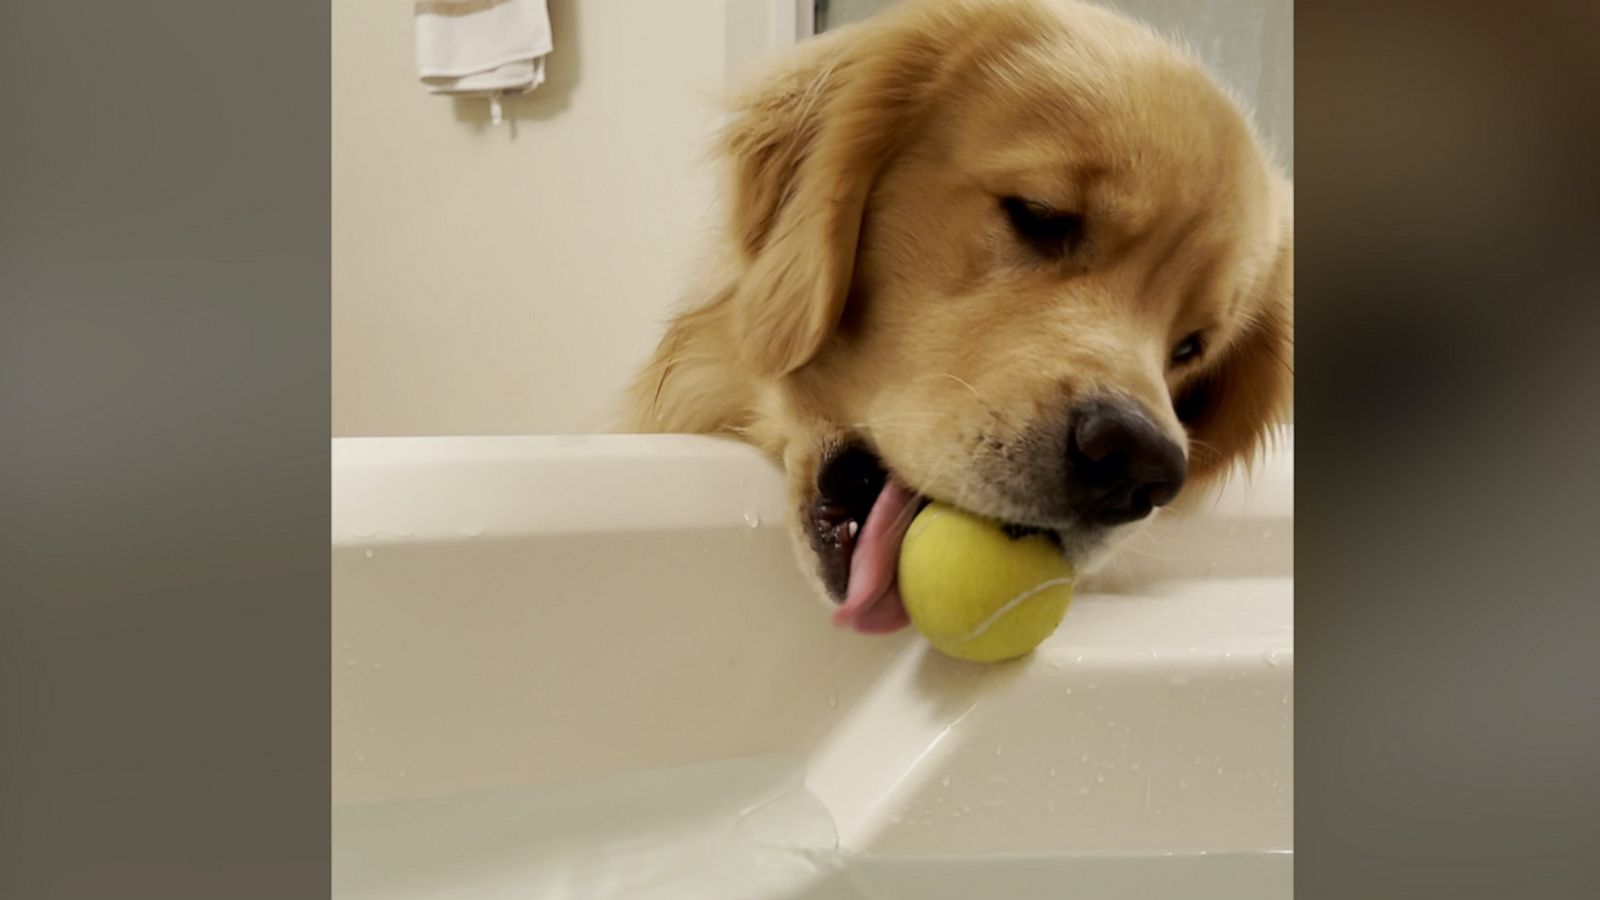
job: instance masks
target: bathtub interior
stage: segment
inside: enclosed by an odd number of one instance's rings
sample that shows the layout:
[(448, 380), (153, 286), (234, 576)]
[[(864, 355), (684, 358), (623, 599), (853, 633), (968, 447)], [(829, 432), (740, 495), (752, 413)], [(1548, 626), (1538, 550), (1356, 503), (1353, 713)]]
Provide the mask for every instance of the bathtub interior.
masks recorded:
[(1172, 896), (1287, 897), (1292, 864), (1292, 434), (1285, 432), (1268, 458), (1189, 514), (1164, 516), (1077, 596), (1061, 629), (1028, 659), (996, 667), (960, 663), (931, 652), (911, 634), (875, 639), (834, 630), (794, 566), (780, 474), (746, 447), (712, 438), (660, 437), (355, 439), (335, 442), (333, 658), (335, 889), (343, 897), (642, 896), (771, 897)]

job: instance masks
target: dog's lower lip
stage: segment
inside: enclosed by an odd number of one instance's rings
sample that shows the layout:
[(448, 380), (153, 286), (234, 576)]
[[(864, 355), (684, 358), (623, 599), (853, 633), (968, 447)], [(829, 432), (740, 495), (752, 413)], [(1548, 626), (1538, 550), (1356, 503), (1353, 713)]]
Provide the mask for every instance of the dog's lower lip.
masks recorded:
[[(861, 441), (841, 445), (825, 459), (817, 475), (817, 498), (805, 513), (810, 544), (819, 561), (819, 573), (829, 596), (836, 604), (843, 603), (850, 580), (858, 536), (881, 493), (894, 476), (878, 455)], [(1014, 540), (1042, 533), (1060, 547), (1063, 541), (1057, 529), (1046, 526), (1002, 522), (1001, 526)], [(919, 491), (913, 503), (913, 512), (919, 512), (935, 499)]]
[(819, 557), (821, 578), (834, 603), (842, 603), (846, 592), (857, 536), (888, 479), (888, 474), (876, 454), (861, 441), (853, 441), (836, 447), (824, 461), (816, 476), (817, 498), (805, 512), (812, 548)]

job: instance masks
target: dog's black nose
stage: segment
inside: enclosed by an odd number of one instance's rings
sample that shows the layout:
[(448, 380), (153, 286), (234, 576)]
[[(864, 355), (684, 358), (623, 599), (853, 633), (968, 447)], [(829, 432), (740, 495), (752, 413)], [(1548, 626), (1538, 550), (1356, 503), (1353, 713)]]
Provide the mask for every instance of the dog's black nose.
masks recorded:
[(1068, 444), (1070, 489), (1075, 511), (1080, 517), (1104, 526), (1122, 524), (1147, 517), (1155, 507), (1170, 503), (1182, 486), (1187, 472), (1183, 449), (1168, 437), (1135, 403), (1121, 400), (1096, 399), (1082, 404), (1072, 411)]

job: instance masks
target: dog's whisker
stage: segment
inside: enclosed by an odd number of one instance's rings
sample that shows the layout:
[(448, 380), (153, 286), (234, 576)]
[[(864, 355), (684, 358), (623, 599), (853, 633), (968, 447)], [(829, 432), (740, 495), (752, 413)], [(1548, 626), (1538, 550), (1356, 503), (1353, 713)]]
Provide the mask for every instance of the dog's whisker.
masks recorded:
[(1210, 455), (1210, 458), (1214, 459), (1220, 457), (1222, 453), (1221, 449), (1214, 444), (1192, 436), (1188, 438), (1188, 442), (1192, 450), (1198, 450)]
[(1168, 562), (1176, 561), (1180, 557), (1169, 556), (1155, 553), (1137, 548), (1130, 543), (1125, 543), (1118, 548), (1119, 553), (1124, 551), (1157, 561)]
[(929, 377), (940, 378), (946, 378), (954, 381), (966, 388), (969, 391), (981, 402), (985, 402), (984, 399), (977, 389), (967, 381), (951, 373), (945, 372), (935, 374)]
[(955, 504), (959, 508), (966, 509), (969, 496), (978, 480), (976, 473), (981, 469), (979, 464), (986, 447), (981, 445), (972, 453), (969, 463), (971, 474), (966, 478), (960, 479), (960, 486)]
[(912, 414), (908, 413), (881, 417), (849, 423), (848, 427), (869, 432), (888, 430), (893, 427), (905, 428), (911, 425), (925, 425), (937, 421), (940, 417), (933, 414)]

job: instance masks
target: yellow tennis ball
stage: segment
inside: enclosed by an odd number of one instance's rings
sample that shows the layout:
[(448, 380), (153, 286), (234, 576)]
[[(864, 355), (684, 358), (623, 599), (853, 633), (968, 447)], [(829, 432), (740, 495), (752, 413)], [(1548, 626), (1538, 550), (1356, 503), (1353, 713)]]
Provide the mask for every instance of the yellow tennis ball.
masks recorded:
[(1062, 621), (1073, 594), (1074, 569), (1043, 534), (1013, 539), (992, 522), (949, 506), (933, 502), (920, 512), (906, 534), (901, 549), (898, 571), (899, 593), (913, 625), (934, 647), (947, 655), (976, 662), (994, 662), (1026, 655), (1043, 642)]

